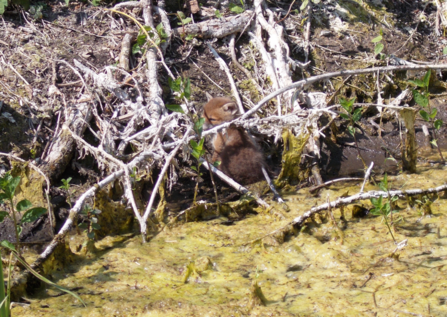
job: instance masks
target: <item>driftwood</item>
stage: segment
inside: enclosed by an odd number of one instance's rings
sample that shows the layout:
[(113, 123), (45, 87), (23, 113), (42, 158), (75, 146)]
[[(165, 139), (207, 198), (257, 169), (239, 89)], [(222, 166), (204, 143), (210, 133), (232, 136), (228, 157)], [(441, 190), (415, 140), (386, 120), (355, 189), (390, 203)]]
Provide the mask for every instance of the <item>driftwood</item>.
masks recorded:
[(178, 36), (182, 36), (191, 35), (206, 39), (211, 38), (222, 38), (232, 34), (240, 32), (244, 30), (247, 25), (253, 17), (253, 12), (248, 10), (243, 13), (239, 15), (227, 17), (220, 20), (214, 19), (194, 24), (189, 24), (173, 29), (173, 35)]

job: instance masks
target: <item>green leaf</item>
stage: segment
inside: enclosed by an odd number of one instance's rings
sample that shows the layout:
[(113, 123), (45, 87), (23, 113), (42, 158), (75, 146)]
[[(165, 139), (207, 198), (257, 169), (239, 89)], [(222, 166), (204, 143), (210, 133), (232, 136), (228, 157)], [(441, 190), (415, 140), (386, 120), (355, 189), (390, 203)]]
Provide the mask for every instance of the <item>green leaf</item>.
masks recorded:
[(436, 119), (438, 120), (435, 120), (434, 124), (434, 128), (437, 130), (439, 130), (441, 127), (443, 123), (444, 122), (440, 119)]
[(191, 79), (187, 78), (184, 81), (184, 89), (183, 89), (186, 99), (188, 99), (189, 100), (191, 95), (191, 91), (190, 80)]
[(192, 18), (188, 17), (189, 18), (182, 19), (182, 24), (185, 25), (191, 22), (192, 20)]
[(132, 55), (134, 55), (138, 53), (142, 53), (141, 46), (136, 43), (132, 46)]
[(352, 126), (348, 126), (347, 128), (349, 133), (353, 136), (355, 135), (355, 128)]
[(203, 125), (205, 121), (205, 118), (200, 118), (199, 120), (194, 123), (194, 130), (197, 134), (201, 135), (201, 134), (203, 130)]
[(197, 168), (195, 166), (191, 166), (191, 169), (197, 172), (198, 172)]
[(380, 35), (371, 40), (373, 43), (377, 43), (381, 41), (382, 41), (382, 35)]
[(425, 121), (429, 122), (430, 120), (429, 116), (427, 112), (423, 110), (419, 110), (421, 111), (419, 112), (421, 116)]
[(220, 19), (221, 17), (222, 19), (222, 16), (219, 10), (216, 9), (215, 12), (215, 16)]
[(4, 221), (5, 218), (9, 216), (9, 213), (5, 211), (0, 211), (0, 223)]
[(362, 115), (362, 108), (357, 108), (354, 112), (352, 116), (352, 120), (355, 122), (359, 121)]
[(184, 112), (181, 106), (176, 104), (170, 104), (166, 105), (166, 107), (168, 110), (174, 111), (172, 112), (184, 113)]
[(423, 79), (423, 81), (425, 85), (426, 89), (427, 88), (429, 87), (429, 83), (431, 74), (431, 70), (429, 69), (425, 75)]
[(374, 49), (375, 56), (376, 55), (382, 52), (384, 48), (384, 45), (381, 43), (377, 43)]
[(47, 212), (47, 209), (42, 207), (37, 207), (30, 209), (25, 212), (20, 222), (23, 223), (29, 223), (34, 221), (38, 219), (39, 217)]
[(194, 39), (195, 37), (195, 35), (193, 34), (189, 34), (184, 38), (188, 41), (190, 41)]
[(202, 149), (203, 149), (204, 140), (206, 139), (202, 138), (199, 142), (199, 148)]
[(87, 237), (92, 240), (95, 238), (95, 234), (92, 230), (92, 232), (87, 233)]
[(20, 236), (22, 231), (22, 227), (19, 225), (17, 225), (16, 228), (17, 233), (20, 238)]
[(70, 178), (64, 179), (61, 180), (64, 185), (68, 186), (70, 182), (72, 179), (72, 177), (68, 177)]
[(102, 213), (102, 211), (98, 209), (94, 209), (93, 211), (92, 209), (92, 214), (98, 215)]
[(12, 199), (15, 193), (17, 187), (20, 182), (21, 177), (11, 177), (11, 175), (8, 179), (6, 186), (6, 188), (4, 188), (5, 193), (7, 194), (9, 199)]
[(352, 112), (352, 108), (355, 101), (355, 98), (352, 98), (348, 100), (344, 98), (341, 97), (340, 99), (340, 103), (345, 110), (350, 114)]
[(220, 161), (215, 161), (213, 164), (213, 166), (217, 168), (221, 163)]
[(20, 212), (24, 211), (32, 207), (32, 203), (29, 200), (25, 199), (16, 204), (16, 209), (19, 213)]
[(234, 13), (239, 14), (243, 13), (245, 10), (243, 8), (232, 3), (230, 3), (229, 7), (230, 11)]
[(347, 120), (351, 120), (350, 119), (349, 115), (342, 113), (340, 113), (340, 116), (345, 119)]
[(164, 28), (162, 23), (159, 23), (156, 27), (157, 32), (160, 38), (165, 39), (167, 38), (167, 34)]
[(374, 197), (370, 199), (370, 200), (374, 207), (375, 206), (377, 208), (381, 208), (381, 206), (382, 206), (380, 197), (383, 197), (381, 196), (378, 198), (374, 198)]
[(384, 176), (383, 174), (383, 178), (381, 182), (385, 188), (385, 191), (389, 190), (388, 189), (388, 175), (386, 172)]
[(181, 11), (177, 11), (177, 14), (179, 18), (183, 20), (184, 19), (186, 18), (185, 14)]
[(198, 145), (196, 141), (194, 140), (190, 140), (190, 144), (192, 148), (193, 149), (197, 149), (198, 147)]
[(3, 203), (3, 201), (9, 199), (8, 195), (5, 194), (7, 193), (0, 193), (0, 203)]
[(315, 4), (319, 4), (320, 2), (320, 0), (313, 0), (311, 1)]
[(78, 228), (85, 229), (89, 228), (88, 227), (88, 224), (84, 222), (85, 223), (78, 224)]
[(419, 92), (415, 90), (412, 90), (413, 94), (413, 97), (416, 103), (423, 107), (427, 107), (429, 103), (428, 97), (426, 95), (422, 94)]
[(69, 5), (69, 1), (71, 0), (65, 0), (66, 5), (68, 6)]
[(180, 92), (181, 82), (181, 77), (180, 77), (175, 80), (172, 80), (169, 76), (168, 78), (168, 84), (172, 91), (173, 90), (175, 92)]
[(408, 82), (422, 88), (424, 88), (424, 83), (423, 81), (419, 79), (414, 79), (416, 80), (408, 80)]
[(100, 0), (92, 0), (92, 4), (95, 6), (99, 6), (100, 2)]
[(430, 142), (433, 146), (438, 147), (437, 142), (438, 141), (434, 139)]
[(447, 55), (447, 45), (445, 48), (444, 46), (443, 53), (445, 55)]
[(371, 214), (375, 216), (380, 216), (381, 214), (381, 209), (377, 208), (374, 208), (370, 210), (370, 214)]
[(198, 150), (194, 149), (191, 153), (197, 160), (200, 159), (200, 152)]
[(428, 116), (432, 119), (434, 119), (436, 117), (437, 113), (437, 109), (435, 107), (433, 110), (432, 108), (430, 115)]
[(1, 241), (0, 245), (5, 248), (10, 250), (11, 251), (16, 251), (14, 244), (13, 244), (10, 242), (6, 240), (2, 240), (4, 241)]
[(92, 223), (92, 227), (94, 230), (98, 230), (102, 228), (101, 227), (100, 225), (96, 223)]
[(301, 12), (302, 11), (306, 8), (308, 4), (308, 0), (304, 0), (301, 5), (300, 8)]

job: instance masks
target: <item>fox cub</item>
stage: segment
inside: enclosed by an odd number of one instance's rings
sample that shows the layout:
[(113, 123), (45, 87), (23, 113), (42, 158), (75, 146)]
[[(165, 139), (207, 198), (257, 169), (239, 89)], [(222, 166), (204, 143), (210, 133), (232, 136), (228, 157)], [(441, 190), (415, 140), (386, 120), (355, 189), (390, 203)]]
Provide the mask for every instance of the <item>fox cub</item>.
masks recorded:
[[(212, 141), (214, 150), (211, 162), (220, 161), (219, 169), (239, 183), (245, 185), (251, 184), (260, 181), (264, 179), (262, 167), (266, 167), (266, 165), (262, 152), (243, 128), (231, 126), (228, 128), (218, 133)], [(220, 97), (211, 99), (204, 107), (203, 114), (205, 121), (204, 128), (209, 129), (222, 123), (230, 121), (239, 116), (237, 105), (230, 99)]]

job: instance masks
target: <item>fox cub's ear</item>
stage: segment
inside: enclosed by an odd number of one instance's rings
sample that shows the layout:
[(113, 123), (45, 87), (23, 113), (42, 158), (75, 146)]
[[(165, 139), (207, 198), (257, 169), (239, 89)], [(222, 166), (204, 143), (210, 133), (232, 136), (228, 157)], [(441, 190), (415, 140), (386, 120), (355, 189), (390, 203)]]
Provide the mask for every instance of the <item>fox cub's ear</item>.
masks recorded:
[(238, 110), (236, 104), (234, 102), (230, 102), (223, 105), (222, 108), (225, 112), (229, 112), (234, 115), (238, 113)]

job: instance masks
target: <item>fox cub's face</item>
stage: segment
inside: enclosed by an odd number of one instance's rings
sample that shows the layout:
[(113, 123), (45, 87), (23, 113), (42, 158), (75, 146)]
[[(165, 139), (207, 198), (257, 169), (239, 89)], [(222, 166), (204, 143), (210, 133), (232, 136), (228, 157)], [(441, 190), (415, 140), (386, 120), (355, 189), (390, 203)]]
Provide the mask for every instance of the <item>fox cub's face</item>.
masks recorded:
[(236, 104), (231, 100), (227, 98), (218, 97), (212, 99), (204, 106), (203, 113), (203, 117), (205, 118), (204, 129), (206, 130), (218, 125), (224, 122), (230, 121), (234, 119), (238, 116), (238, 109)]

